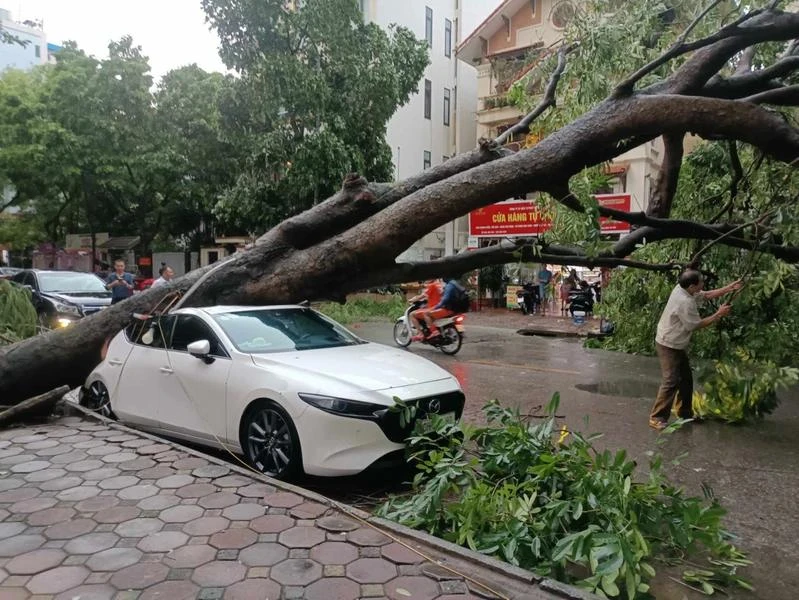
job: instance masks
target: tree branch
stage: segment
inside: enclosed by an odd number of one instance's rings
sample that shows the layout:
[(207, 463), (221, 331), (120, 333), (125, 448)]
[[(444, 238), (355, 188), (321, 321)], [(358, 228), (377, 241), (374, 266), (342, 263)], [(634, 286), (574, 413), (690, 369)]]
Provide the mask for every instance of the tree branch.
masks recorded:
[(799, 68), (799, 56), (793, 55), (788, 55), (768, 67), (755, 71), (751, 71), (728, 78), (717, 77), (708, 82), (701, 90), (701, 95), (711, 97), (735, 99), (751, 95), (759, 92), (781, 87), (779, 79), (791, 74)]
[(677, 190), (684, 152), (683, 142), (684, 133), (663, 135), (665, 150), (664, 158), (661, 165), (656, 184), (652, 192), (646, 214), (659, 217), (669, 217), (673, 200)]
[(772, 104), (777, 104), (783, 106), (799, 106), (799, 85), (791, 85), (761, 92), (741, 99), (742, 102), (748, 102), (756, 104), (761, 104), (765, 103)]
[(529, 132), (530, 125), (542, 114), (548, 109), (556, 107), (556, 92), (558, 83), (566, 67), (566, 56), (577, 46), (574, 44), (566, 46), (561, 46), (558, 52), (558, 59), (556, 68), (551, 75), (543, 96), (536, 107), (515, 125), (504, 132), (493, 141), (498, 146), (504, 145), (509, 138), (518, 133), (525, 133)]

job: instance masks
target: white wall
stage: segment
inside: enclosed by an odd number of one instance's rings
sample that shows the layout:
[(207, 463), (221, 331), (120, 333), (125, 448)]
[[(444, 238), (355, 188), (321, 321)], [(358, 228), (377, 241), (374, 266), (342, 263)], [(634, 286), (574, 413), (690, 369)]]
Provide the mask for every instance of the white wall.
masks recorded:
[(0, 72), (10, 68), (25, 70), (29, 69), (36, 65), (46, 64), (48, 57), (46, 38), (44, 32), (12, 21), (7, 11), (0, 11), (0, 24), (4, 31), (27, 43), (25, 46), (15, 43), (0, 43)]

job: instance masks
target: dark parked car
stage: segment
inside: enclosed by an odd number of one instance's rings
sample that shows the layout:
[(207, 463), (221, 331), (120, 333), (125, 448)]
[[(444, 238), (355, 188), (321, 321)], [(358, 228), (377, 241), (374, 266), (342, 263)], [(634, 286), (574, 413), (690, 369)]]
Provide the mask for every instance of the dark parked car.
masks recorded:
[(106, 290), (104, 282), (93, 274), (69, 271), (33, 270), (21, 271), (12, 277), (12, 281), (20, 285), (27, 286), (32, 292), (32, 300), (39, 316), (40, 325), (48, 328), (65, 327), (76, 320), (97, 312), (111, 304), (111, 292)]
[(16, 274), (18, 273), (23, 269), (8, 267), (0, 267), (0, 279), (10, 279)]

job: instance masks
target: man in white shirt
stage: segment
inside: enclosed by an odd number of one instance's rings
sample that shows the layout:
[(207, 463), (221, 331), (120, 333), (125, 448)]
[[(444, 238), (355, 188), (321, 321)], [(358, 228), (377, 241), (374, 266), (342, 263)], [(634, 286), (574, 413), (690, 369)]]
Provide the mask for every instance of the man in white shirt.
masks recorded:
[(155, 288), (164, 285), (170, 281), (174, 276), (174, 272), (172, 268), (165, 264), (163, 264), (159, 270), (160, 277), (153, 282), (151, 288)]
[(649, 426), (660, 431), (667, 426), (675, 396), (679, 395), (678, 412), (679, 418), (694, 419), (692, 404), (693, 388), (692, 373), (687, 351), (693, 331), (706, 327), (730, 313), (731, 305), (725, 303), (712, 315), (704, 318), (700, 316), (697, 305), (705, 300), (710, 300), (740, 289), (742, 285), (740, 280), (715, 290), (703, 291), (704, 281), (702, 275), (699, 271), (688, 269), (679, 276), (679, 284), (673, 289), (657, 326), (656, 349), (660, 362), (662, 374), (662, 381), (649, 420)]

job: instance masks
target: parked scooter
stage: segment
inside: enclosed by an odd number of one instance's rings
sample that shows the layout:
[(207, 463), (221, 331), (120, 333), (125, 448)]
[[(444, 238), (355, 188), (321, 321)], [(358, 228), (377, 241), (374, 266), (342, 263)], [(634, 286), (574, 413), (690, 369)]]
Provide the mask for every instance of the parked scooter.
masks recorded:
[[(421, 343), (430, 345), (439, 349), (445, 354), (454, 355), (461, 349), (464, 333), (464, 324), (465, 316), (461, 314), (456, 314), (433, 322), (441, 334), (428, 341), (427, 337), (429, 332), (425, 322), (421, 321), (422, 333), (425, 338)], [(402, 348), (411, 345), (412, 337), (418, 333), (411, 324), (410, 314), (423, 306), (424, 302), (411, 302), (408, 306), (403, 316), (399, 317), (395, 323), (393, 333), (395, 343)]]
[(533, 314), (540, 310), (540, 299), (538, 286), (531, 283), (525, 283), (521, 289), (517, 291), (517, 303), (519, 307), (524, 315)]
[(590, 316), (593, 312), (594, 299), (592, 290), (586, 283), (583, 287), (582, 283), (581, 286), (577, 289), (570, 291), (568, 299), (569, 303), (569, 311), (573, 318), (576, 313), (580, 313), (584, 316)]

